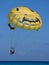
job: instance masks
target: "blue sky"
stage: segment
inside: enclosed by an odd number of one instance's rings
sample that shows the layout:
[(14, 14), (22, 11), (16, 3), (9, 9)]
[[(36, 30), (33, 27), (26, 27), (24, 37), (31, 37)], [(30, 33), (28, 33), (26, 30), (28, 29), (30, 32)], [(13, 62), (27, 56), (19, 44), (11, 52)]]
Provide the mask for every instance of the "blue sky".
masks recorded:
[[(26, 61), (49, 61), (49, 7), (48, 9), (49, 5), (49, 0), (0, 0), (0, 61), (23, 61), (21, 60)], [(34, 10), (39, 13), (42, 19), (42, 26), (40, 30), (38, 31), (30, 31), (18, 28), (17, 29), (13, 31), (9, 29), (8, 24), (8, 14), (11, 9), (15, 7), (17, 7), (18, 6), (25, 6), (32, 9), (33, 10)], [(9, 53), (10, 47), (11, 45), (15, 47), (15, 54), (11, 56)]]

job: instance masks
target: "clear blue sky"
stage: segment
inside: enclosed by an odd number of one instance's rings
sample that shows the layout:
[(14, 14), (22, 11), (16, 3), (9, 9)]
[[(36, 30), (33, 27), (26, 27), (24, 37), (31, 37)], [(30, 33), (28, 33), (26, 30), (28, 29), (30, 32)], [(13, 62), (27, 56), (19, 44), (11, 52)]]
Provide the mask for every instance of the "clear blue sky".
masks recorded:
[[(12, 61), (12, 60), (15, 61), (20, 61), (22, 60), (27, 61), (25, 60), (29, 61), (27, 60), (32, 61), (49, 61), (49, 0), (0, 0), (0, 61), (6, 61), (4, 60), (9, 61), (7, 60)], [(25, 6), (30, 8), (34, 10), (39, 13), (42, 19), (42, 24), (43, 22), (41, 29), (38, 31), (30, 31), (18, 28), (16, 30), (12, 31), (9, 29), (8, 24), (8, 14), (10, 10), (11, 9), (15, 7), (17, 7), (18, 6)], [(11, 45), (15, 46), (15, 50), (16, 50), (15, 54), (11, 56), (9, 53), (10, 47)]]

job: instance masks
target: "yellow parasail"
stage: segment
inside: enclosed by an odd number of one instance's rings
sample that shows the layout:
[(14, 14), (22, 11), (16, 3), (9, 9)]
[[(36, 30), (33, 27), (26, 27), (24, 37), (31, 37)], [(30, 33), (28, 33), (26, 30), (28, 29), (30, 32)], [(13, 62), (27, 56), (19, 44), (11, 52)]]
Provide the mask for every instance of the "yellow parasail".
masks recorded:
[(13, 30), (17, 28), (17, 27), (22, 28), (29, 30), (39, 30), (40, 29), (42, 25), (42, 21), (39, 15), (39, 14), (32, 10), (26, 7), (18, 7), (14, 8), (9, 12), (8, 17), (8, 26), (11, 27), (9, 28)]

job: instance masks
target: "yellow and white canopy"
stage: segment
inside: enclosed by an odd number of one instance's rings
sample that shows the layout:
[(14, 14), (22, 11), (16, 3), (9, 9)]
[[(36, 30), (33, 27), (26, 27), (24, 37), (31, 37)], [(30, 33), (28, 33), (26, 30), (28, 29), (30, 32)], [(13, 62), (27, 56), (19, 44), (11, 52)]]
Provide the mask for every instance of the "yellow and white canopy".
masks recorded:
[[(41, 18), (40, 18), (39, 14), (32, 10), (26, 7), (17, 7), (15, 8), (14, 8), (9, 12), (8, 17), (8, 26), (11, 27), (9, 28), (13, 30), (17, 27), (22, 28), (29, 30), (39, 30), (41, 28), (42, 22)], [(13, 24), (15, 26), (10, 25)]]

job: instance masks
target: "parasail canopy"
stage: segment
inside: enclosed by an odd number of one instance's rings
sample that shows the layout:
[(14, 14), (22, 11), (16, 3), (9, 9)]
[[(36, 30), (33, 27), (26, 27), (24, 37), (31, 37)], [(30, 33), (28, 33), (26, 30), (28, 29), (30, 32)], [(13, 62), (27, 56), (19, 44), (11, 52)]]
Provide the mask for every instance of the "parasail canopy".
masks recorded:
[(22, 28), (28, 30), (39, 30), (40, 29), (42, 25), (42, 21), (39, 14), (29, 8), (25, 7), (17, 7), (12, 9), (11, 9), (8, 15), (8, 25), (12, 31), (13, 30), (17, 28), (17, 27)]

